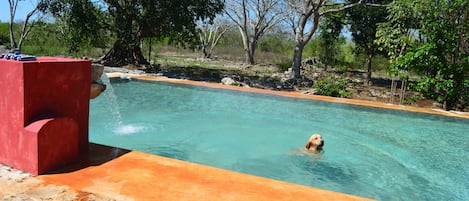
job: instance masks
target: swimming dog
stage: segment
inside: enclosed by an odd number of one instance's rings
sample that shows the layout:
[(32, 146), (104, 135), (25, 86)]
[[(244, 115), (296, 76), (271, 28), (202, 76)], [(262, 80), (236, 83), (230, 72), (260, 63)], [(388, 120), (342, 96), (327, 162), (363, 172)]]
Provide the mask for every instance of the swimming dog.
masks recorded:
[(322, 150), (324, 145), (324, 141), (321, 135), (319, 134), (314, 134), (312, 135), (311, 135), (307, 142), (305, 146), (306, 149), (312, 151), (318, 151), (318, 152)]

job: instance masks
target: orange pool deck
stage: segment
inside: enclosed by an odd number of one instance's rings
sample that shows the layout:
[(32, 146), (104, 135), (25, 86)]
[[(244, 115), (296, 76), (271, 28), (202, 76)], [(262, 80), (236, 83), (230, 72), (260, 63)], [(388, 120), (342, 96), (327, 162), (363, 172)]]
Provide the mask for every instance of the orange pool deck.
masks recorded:
[(62, 168), (48, 174), (36, 177), (48, 184), (65, 185), (79, 192), (84, 192), (94, 194), (103, 198), (119, 200), (151, 201), (156, 200), (206, 201), (227, 201), (231, 200), (242, 201), (270, 201), (274, 200), (291, 201), (313, 200), (318, 201), (328, 201), (332, 200), (343, 201), (360, 201), (371, 200), (365, 198), (279, 181), (202, 165), (135, 151), (131, 151), (90, 143), (90, 151), (88, 156), (81, 158), (80, 162)]
[[(212, 167), (144, 153), (136, 151), (132, 151), (90, 143), (90, 151), (76, 163), (37, 177), (48, 184), (65, 185), (77, 191), (90, 193), (107, 198), (118, 200), (182, 200), (186, 201), (197, 200), (270, 200), (293, 200), (297, 201), (306, 200), (326, 201), (335, 200), (349, 201), (354, 200), (369, 200), (371, 199), (304, 186), (265, 178)], [(117, 77), (123, 75), (139, 79), (187, 84), (217, 88), (221, 88), (279, 95), (298, 98), (304, 98), (334, 102), (392, 109), (404, 110), (465, 118), (469, 118), (469, 114), (465, 113), (395, 105), (365, 101), (309, 95), (293, 92), (274, 91), (252, 88), (245, 88), (211, 83), (138, 75), (131, 75), (119, 73), (109, 73), (108, 77)]]

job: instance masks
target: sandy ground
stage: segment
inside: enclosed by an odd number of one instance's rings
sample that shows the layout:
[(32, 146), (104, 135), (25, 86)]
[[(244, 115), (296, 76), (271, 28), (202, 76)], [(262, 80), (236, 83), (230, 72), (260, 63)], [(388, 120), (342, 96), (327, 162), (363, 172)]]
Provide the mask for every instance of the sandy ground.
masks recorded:
[(77, 191), (66, 186), (47, 184), (40, 180), (28, 174), (0, 164), (0, 201), (41, 201), (45, 200), (62, 201), (108, 201), (113, 199), (105, 199), (89, 193)]

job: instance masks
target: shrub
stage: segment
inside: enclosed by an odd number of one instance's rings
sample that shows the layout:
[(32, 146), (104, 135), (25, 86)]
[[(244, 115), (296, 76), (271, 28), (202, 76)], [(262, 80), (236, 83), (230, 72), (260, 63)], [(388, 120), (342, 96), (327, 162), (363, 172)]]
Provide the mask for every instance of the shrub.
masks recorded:
[(9, 39), (8, 35), (1, 33), (0, 34), (0, 45), (5, 45), (9, 43)]
[(350, 81), (346, 79), (332, 76), (328, 75), (327, 75), (314, 82), (313, 87), (316, 91), (316, 94), (321, 95), (336, 97), (346, 97), (352, 93), (346, 90), (347, 85)]
[(5, 45), (9, 44), (10, 40), (9, 42), (9, 32), (8, 23), (0, 23), (0, 45)]

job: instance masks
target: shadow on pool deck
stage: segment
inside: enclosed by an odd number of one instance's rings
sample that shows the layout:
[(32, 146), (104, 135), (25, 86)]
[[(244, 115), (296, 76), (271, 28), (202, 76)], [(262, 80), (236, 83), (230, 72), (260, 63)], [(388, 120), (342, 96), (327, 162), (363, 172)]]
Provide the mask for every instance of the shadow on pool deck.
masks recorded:
[(221, 169), (145, 153), (90, 143), (90, 149), (88, 154), (80, 158), (79, 162), (63, 167), (44, 175), (36, 177), (48, 184), (68, 186), (76, 191), (93, 194), (103, 198), (118, 200), (182, 200), (186, 201), (213, 200), (293, 200), (297, 201), (306, 200), (368, 200), (368, 199), (290, 183), (255, 176)]
[(79, 159), (74, 162), (54, 170), (47, 172), (46, 175), (68, 173), (80, 170), (92, 166), (98, 166), (110, 161), (121, 156), (130, 152), (130, 150), (119, 148), (98, 144), (93, 143), (89, 143), (89, 152), (83, 154), (79, 156)]

